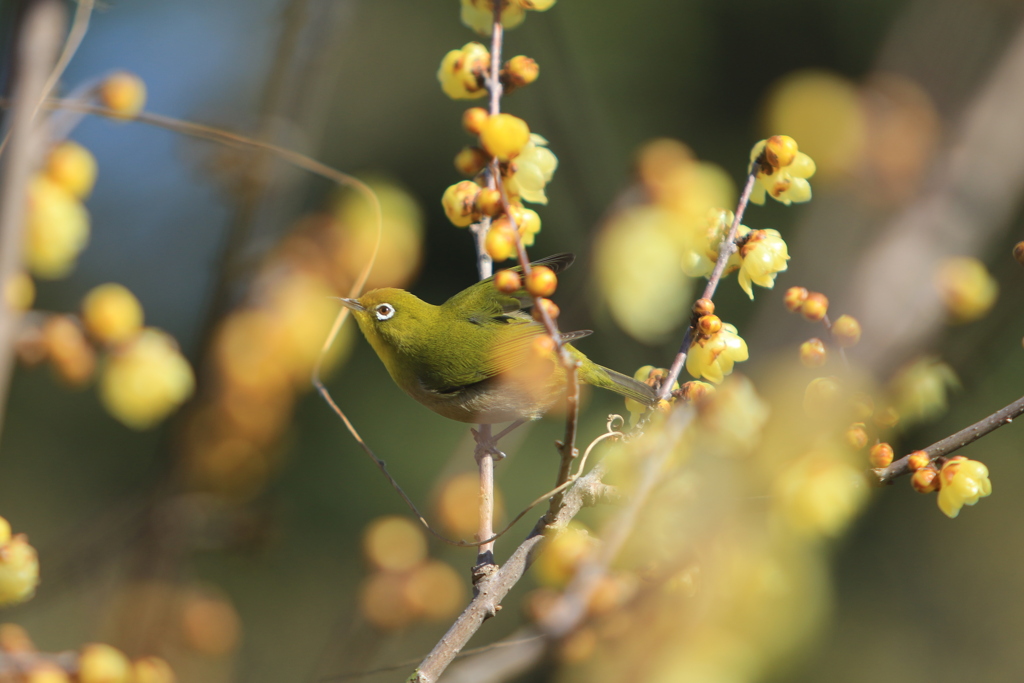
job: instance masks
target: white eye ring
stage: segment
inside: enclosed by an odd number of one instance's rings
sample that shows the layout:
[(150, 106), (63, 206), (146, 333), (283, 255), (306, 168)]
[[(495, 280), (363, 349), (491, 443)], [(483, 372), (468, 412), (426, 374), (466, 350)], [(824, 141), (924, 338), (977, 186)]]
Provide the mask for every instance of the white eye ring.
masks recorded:
[(393, 317), (396, 311), (392, 305), (387, 303), (383, 303), (376, 306), (374, 309), (376, 317), (379, 321), (384, 321)]

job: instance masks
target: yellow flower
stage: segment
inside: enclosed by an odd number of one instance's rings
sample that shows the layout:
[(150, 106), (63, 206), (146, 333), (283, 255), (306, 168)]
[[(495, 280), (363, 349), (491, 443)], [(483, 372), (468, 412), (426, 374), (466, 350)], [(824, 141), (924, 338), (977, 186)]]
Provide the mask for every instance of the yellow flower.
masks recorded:
[[(778, 161), (779, 167), (767, 162), (760, 164), (755, 184), (749, 200), (756, 204), (764, 205), (766, 193), (787, 206), (793, 202), (802, 203), (810, 200), (812, 195), (811, 187), (807, 179), (814, 175), (816, 167), (814, 162), (806, 153), (796, 152), (779, 157), (772, 157), (771, 161)], [(757, 143), (752, 149), (750, 156), (752, 167), (765, 150), (767, 143), (787, 136), (775, 136)], [(796, 150), (794, 141), (790, 149)], [(781, 145), (788, 151), (789, 145)]]
[(518, 196), (531, 203), (548, 204), (544, 189), (546, 185), (552, 178), (558, 164), (558, 159), (547, 147), (547, 140), (538, 134), (531, 134), (528, 142), (514, 159), (513, 166), (514, 170), (505, 182), (505, 188), (510, 195)]
[(26, 258), (31, 272), (40, 278), (55, 279), (67, 275), (75, 265), (75, 260), (88, 241), (90, 229), (89, 214), (78, 198), (48, 176), (38, 175), (30, 183), (27, 213)]
[[(493, 25), (493, 0), (461, 0), (461, 8), (460, 17), (463, 24), (482, 35), (490, 35)], [(525, 9), (520, 3), (515, 1), (506, 3), (501, 12), (501, 23), (505, 30), (514, 28), (521, 24), (525, 17)]]
[[(682, 270), (689, 277), (708, 277), (713, 270), (719, 256), (719, 248), (722, 241), (728, 234), (734, 219), (734, 212), (718, 208), (708, 211), (704, 225), (693, 231), (683, 252)], [(731, 255), (723, 274), (728, 274), (741, 266), (741, 255), (737, 252)], [(750, 227), (739, 225), (736, 238), (745, 236), (751, 232)]]
[(992, 489), (987, 468), (983, 463), (967, 459), (962, 456), (955, 456), (944, 464), (939, 474), (940, 488), (938, 498), (938, 505), (941, 511), (951, 518), (957, 517), (963, 505), (975, 505), (980, 498), (990, 496)]
[(0, 606), (6, 606), (26, 601), (32, 597), (39, 582), (39, 567), (37, 553), (24, 534), (11, 535), (11, 527), (7, 520), (0, 516)]
[(686, 361), (686, 369), (694, 377), (698, 379), (702, 377), (713, 383), (721, 383), (726, 375), (731, 374), (734, 363), (747, 360), (749, 356), (746, 343), (737, 333), (737, 329), (732, 324), (723, 324), (722, 329), (710, 337), (698, 339), (692, 343)]
[(438, 79), (446, 95), (453, 99), (473, 99), (483, 97), (488, 93), (483, 81), (489, 68), (490, 60), (489, 50), (480, 43), (469, 42), (462, 49), (449, 51), (445, 56), (437, 73)]
[(778, 272), (785, 271), (788, 267), (786, 262), (789, 258), (787, 246), (777, 230), (759, 230), (754, 232), (750, 239), (739, 252), (742, 260), (738, 277), (741, 288), (753, 299), (752, 283), (769, 289), (774, 287), (775, 278)]
[(775, 483), (776, 491), (785, 519), (793, 529), (811, 535), (835, 536), (845, 529), (868, 499), (868, 489), (861, 470), (849, 462), (834, 448), (826, 446), (807, 453), (781, 473)]

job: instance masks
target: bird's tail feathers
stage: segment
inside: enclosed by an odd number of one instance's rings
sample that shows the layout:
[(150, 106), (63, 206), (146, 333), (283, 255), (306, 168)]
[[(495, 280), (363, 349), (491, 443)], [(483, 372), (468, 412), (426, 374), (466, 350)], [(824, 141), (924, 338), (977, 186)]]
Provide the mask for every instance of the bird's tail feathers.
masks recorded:
[(652, 387), (633, 378), (603, 366), (598, 367), (611, 383), (604, 387), (626, 397), (637, 401), (649, 407), (655, 406), (658, 402), (658, 396)]

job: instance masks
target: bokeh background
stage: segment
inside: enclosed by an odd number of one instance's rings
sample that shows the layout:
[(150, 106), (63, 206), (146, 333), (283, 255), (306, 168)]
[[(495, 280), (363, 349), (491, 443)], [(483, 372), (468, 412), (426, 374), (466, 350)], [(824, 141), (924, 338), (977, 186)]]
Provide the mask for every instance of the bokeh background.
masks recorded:
[[(532, 55), (542, 66), (539, 82), (511, 96), (505, 105), (548, 139), (560, 162), (533, 255), (572, 251), (580, 257), (559, 288), (564, 328), (597, 330), (581, 347), (596, 361), (630, 372), (641, 364), (668, 364), (679, 340), (642, 344), (620, 330), (595, 293), (590, 246), (606, 215), (633, 182), (634, 152), (653, 137), (675, 137), (740, 181), (751, 144), (785, 124), (820, 165), (810, 206), (754, 208), (746, 223), (781, 230), (790, 246), (791, 266), (754, 304), (729, 281), (718, 304), (749, 342), (753, 359), (742, 370), (756, 379), (813, 332), (780, 305), (783, 290), (794, 283), (827, 292), (837, 309), (863, 317), (862, 359), (881, 379), (917, 352), (941, 354), (962, 378), (948, 413), (903, 435), (902, 451), (925, 446), (1024, 394), (1024, 319), (1019, 315), (1024, 273), (1009, 254), (1022, 233), (1020, 172), (1012, 158), (1024, 158), (1022, 133), (989, 139), (965, 131), (997, 132), (1024, 114), (1019, 101), (992, 101), (991, 79), (1019, 62), (1022, 5), (1008, 0), (801, 0), (782, 4), (732, 0), (561, 3), (507, 34), (507, 53)], [(102, 639), (136, 654), (160, 648), (186, 681), (315, 681), (415, 658), (428, 650), (447, 626), (443, 619), (379, 631), (359, 612), (359, 586), (371, 573), (360, 544), (370, 522), (407, 510), (326, 406), (312, 391), (263, 400), (282, 422), (271, 452), (237, 485), (200, 484), (181, 474), (190, 421), (179, 415), (150, 431), (132, 432), (103, 411), (94, 391), (69, 391), (44, 366), (15, 373), (0, 451), (0, 511), (40, 549), (43, 582), (34, 600), (1, 616), (25, 626), (42, 649), (59, 650)], [(458, 3), (336, 0), (136, 0), (103, 3), (64, 78), (64, 91), (116, 69), (135, 71), (149, 86), (148, 110), (226, 128), (301, 151), (339, 169), (399, 186), (419, 208), (404, 207), (412, 267), (405, 285), (437, 304), (475, 279), (473, 240), (444, 219), (439, 197), (458, 177), (450, 159), (469, 140), (458, 125), (464, 105), (444, 98), (434, 76), (443, 54), (476, 38), (458, 20)], [(1024, 474), (1019, 427), (1009, 426), (964, 451), (989, 464), (996, 493), (952, 522), (903, 482), (881, 491), (849, 535), (834, 543), (833, 619), (779, 676), (788, 681), (1004, 681), (1024, 678), (1024, 589), (1017, 578), (1024, 556)], [(253, 286), (277, 288), (266, 266), (288, 236), (341, 209), (333, 186), (269, 158), (244, 154), (147, 126), (85, 118), (73, 134), (99, 161), (91, 240), (71, 277), (39, 286), (38, 309), (74, 311), (88, 288), (112, 280), (136, 292), (151, 323), (171, 332), (198, 369), (201, 393), (218, 322), (239, 305), (253, 305)], [(443, 420), (400, 394), (364, 341), (350, 337), (328, 387), (412, 498), (430, 510), (450, 478), (473, 467), (466, 427)], [(928, 286), (932, 273), (919, 254), (974, 253), (988, 263), (1002, 291), (989, 317), (960, 327), (917, 316), (919, 301), (870, 284)], [(506, 510), (516, 511), (546, 489), (555, 477), (560, 422), (551, 418), (520, 431), (496, 474)], [(512, 632), (520, 621), (521, 585), (473, 642), (480, 645)], [(623, 410), (615, 396), (591, 395), (582, 421), (584, 439), (602, 432), (606, 414)], [(431, 542), (430, 554), (457, 568), (465, 600), (474, 553)], [(0, 19), (9, 46), (14, 3), (6, 3)], [(250, 371), (266, 371), (271, 354), (252, 360)], [(922, 334), (899, 333), (904, 320), (914, 320)], [(935, 205), (958, 208), (929, 223)], [(786, 83), (805, 87), (780, 99)], [(514, 543), (498, 543), (499, 562)], [(366, 679), (392, 680), (401, 670)]]

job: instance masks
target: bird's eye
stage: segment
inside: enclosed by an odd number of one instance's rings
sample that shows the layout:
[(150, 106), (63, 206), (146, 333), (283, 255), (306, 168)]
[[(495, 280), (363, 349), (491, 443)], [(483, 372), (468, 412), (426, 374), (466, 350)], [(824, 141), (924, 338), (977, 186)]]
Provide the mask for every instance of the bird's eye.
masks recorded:
[(384, 321), (392, 318), (395, 313), (395, 309), (391, 304), (385, 303), (375, 306), (375, 313), (377, 320)]

